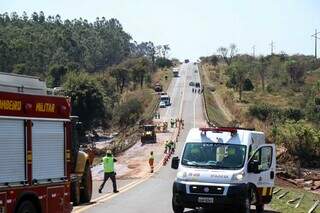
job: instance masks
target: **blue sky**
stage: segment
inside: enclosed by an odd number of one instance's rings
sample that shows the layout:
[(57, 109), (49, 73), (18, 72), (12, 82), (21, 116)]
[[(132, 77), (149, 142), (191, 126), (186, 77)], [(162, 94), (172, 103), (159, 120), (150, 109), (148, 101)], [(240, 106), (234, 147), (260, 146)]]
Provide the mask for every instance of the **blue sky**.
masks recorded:
[(157, 44), (169, 44), (171, 48), (170, 56), (181, 59), (188, 58), (194, 59), (215, 53), (218, 47), (234, 43), (238, 46), (239, 52), (252, 54), (252, 46), (256, 45), (256, 54), (270, 54), (270, 43), (272, 39), (275, 44), (274, 52), (284, 51), (290, 54), (298, 53), (309, 54), (314, 54), (314, 41), (311, 36), (317, 27), (320, 32), (320, 0), (314, 0), (157, 0), (53, 0), (0, 0), (0, 13), (17, 11), (20, 16), (24, 10), (30, 15), (34, 11), (44, 11), (45, 15), (51, 15), (60, 14), (64, 20), (82, 17), (92, 21), (97, 17), (116, 18), (121, 22), (125, 30), (137, 41), (152, 41)]

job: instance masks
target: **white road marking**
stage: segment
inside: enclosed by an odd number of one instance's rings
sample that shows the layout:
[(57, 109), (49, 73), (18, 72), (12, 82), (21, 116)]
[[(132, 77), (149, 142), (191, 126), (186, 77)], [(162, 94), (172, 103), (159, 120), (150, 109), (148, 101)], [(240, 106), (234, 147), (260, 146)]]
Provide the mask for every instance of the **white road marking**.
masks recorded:
[(199, 95), (197, 93), (195, 99), (194, 97), (193, 107), (194, 121), (194, 125), (193, 125), (195, 129), (196, 125), (196, 101)]
[(148, 174), (144, 177), (143, 178), (132, 182), (126, 185), (119, 189), (119, 193), (116, 194), (112, 193), (106, 194), (99, 197), (91, 201), (93, 204), (86, 206), (79, 206), (74, 208), (73, 213), (80, 213), (85, 211), (96, 206), (113, 198), (131, 189), (149, 179), (157, 172), (159, 171), (162, 166), (162, 164), (163, 158), (160, 163), (156, 166), (155, 171), (154, 173)]
[(187, 68), (184, 72), (184, 80), (182, 92), (182, 96), (180, 106), (179, 113), (179, 117), (181, 120), (182, 116), (183, 107), (185, 92), (186, 88), (187, 72)]

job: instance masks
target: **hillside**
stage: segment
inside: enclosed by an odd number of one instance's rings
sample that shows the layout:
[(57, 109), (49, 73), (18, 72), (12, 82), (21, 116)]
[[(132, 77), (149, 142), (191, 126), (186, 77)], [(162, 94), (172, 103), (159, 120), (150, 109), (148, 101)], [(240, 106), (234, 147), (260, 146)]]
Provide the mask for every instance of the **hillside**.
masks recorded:
[(0, 14), (0, 72), (5, 72), (36, 76), (46, 81), (48, 87), (63, 87), (63, 95), (71, 96), (73, 113), (78, 116), (83, 125), (84, 132), (90, 132), (98, 128), (105, 129), (118, 129), (129, 128), (142, 118), (150, 117), (157, 103), (157, 99), (153, 94), (153, 85), (158, 81), (163, 81), (163, 76), (168, 74), (165, 68), (172, 66), (172, 62), (164, 56), (170, 51), (169, 45), (154, 45), (151, 41), (138, 43), (133, 40), (129, 33), (124, 30), (120, 22), (115, 17), (108, 20), (103, 17), (97, 17), (94, 23), (82, 18), (70, 20), (64, 19), (59, 15), (46, 15), (42, 12), (34, 12), (29, 16), (24, 12), (20, 17), (16, 12)]
[(320, 63), (309, 56), (297, 55), (291, 56), (284, 54), (261, 57), (254, 57), (238, 54), (232, 58), (232, 62), (228, 65), (224, 59), (220, 56), (213, 56), (202, 58), (201, 69), (202, 77), (205, 88), (205, 96), (207, 103), (208, 115), (210, 120), (218, 125), (224, 126), (228, 125), (231, 126), (235, 125), (255, 128), (266, 133), (268, 141), (278, 144), (280, 157), (278, 161), (297, 168), (295, 175), (300, 176), (299, 167), (320, 168), (320, 139), (319, 135), (320, 117), (319, 103), (317, 101), (320, 96)]

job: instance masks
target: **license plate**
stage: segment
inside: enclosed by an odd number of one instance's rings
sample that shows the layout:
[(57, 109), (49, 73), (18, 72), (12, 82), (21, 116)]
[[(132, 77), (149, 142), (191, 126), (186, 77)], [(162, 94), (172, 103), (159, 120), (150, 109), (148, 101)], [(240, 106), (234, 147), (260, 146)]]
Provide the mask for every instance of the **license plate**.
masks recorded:
[(213, 203), (214, 201), (214, 199), (210, 197), (198, 197), (198, 203)]

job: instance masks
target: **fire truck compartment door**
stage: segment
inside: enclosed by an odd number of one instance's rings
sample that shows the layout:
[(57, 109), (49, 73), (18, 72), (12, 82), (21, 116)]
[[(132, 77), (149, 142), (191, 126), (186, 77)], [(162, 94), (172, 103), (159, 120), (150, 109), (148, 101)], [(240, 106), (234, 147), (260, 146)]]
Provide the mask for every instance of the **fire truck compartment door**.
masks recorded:
[(18, 182), (26, 180), (25, 173), (25, 135), (24, 120), (0, 119), (0, 183), (11, 182)]
[(64, 186), (60, 186), (58, 187), (50, 187), (47, 189), (48, 199), (48, 212), (53, 213), (60, 213), (64, 212)]
[(33, 179), (40, 180), (53, 179), (60, 178), (64, 177), (64, 145), (65, 147), (64, 138), (64, 123), (59, 121), (33, 121), (32, 136), (32, 151), (33, 159), (32, 164)]

